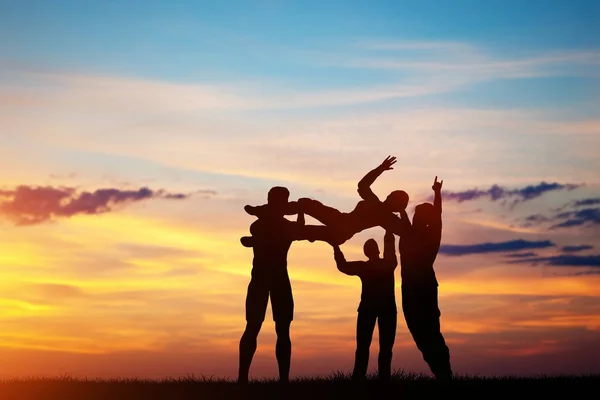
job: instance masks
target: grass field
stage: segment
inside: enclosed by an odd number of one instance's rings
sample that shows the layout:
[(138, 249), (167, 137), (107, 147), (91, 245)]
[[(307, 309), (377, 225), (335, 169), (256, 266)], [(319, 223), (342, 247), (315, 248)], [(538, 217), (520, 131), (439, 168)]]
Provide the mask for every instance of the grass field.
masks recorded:
[(374, 398), (417, 399), (445, 398), (470, 399), (508, 398), (513, 399), (566, 397), (570, 399), (587, 398), (600, 390), (600, 375), (576, 376), (545, 376), (521, 378), (517, 377), (501, 377), (495, 378), (459, 376), (452, 384), (440, 384), (427, 377), (399, 372), (395, 374), (391, 382), (384, 386), (379, 384), (371, 376), (362, 386), (349, 381), (349, 376), (340, 373), (325, 377), (306, 378), (294, 380), (287, 386), (281, 386), (275, 380), (253, 381), (244, 388), (229, 380), (191, 377), (156, 381), (142, 380), (79, 380), (66, 377), (0, 381), (0, 400), (53, 400), (58, 399), (107, 400), (204, 399), (273, 399), (277, 398), (310, 400), (325, 399), (370, 399)]

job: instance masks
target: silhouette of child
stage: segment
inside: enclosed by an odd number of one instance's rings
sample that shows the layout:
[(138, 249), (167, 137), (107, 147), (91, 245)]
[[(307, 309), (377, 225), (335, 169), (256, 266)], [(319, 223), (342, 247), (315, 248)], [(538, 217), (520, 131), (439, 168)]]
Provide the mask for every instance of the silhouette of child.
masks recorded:
[[(331, 243), (342, 244), (359, 232), (376, 226), (380, 226), (398, 235), (402, 235), (410, 224), (405, 210), (410, 196), (404, 191), (398, 190), (391, 192), (383, 202), (374, 194), (370, 186), (384, 171), (393, 169), (392, 165), (396, 163), (396, 158), (388, 156), (379, 166), (365, 175), (358, 184), (358, 192), (362, 199), (350, 213), (345, 213), (309, 198), (302, 198), (295, 202), (290, 202), (285, 213), (289, 215), (297, 214), (299, 209), (321, 222), (324, 226), (313, 226), (308, 229), (313, 240), (321, 240)], [(268, 212), (269, 205), (252, 206), (248, 205), (244, 207), (247, 213), (259, 217)], [(252, 238), (246, 238), (243, 244), (248, 247), (252, 247)], [(402, 218), (398, 218), (393, 212), (400, 212)]]
[(400, 237), (399, 246), (401, 266), (402, 292), (402, 307), (406, 322), (415, 342), (436, 378), (440, 380), (448, 380), (452, 378), (449, 350), (440, 331), (440, 311), (438, 307), (438, 285), (433, 266), (440, 246), (442, 229), (442, 222), (441, 189), (443, 181), (438, 182), (436, 177), (432, 188), (435, 194), (434, 204), (426, 203), (418, 205), (415, 209), (412, 225), (405, 234)]
[(335, 258), (338, 269), (345, 274), (360, 277), (362, 284), (361, 300), (358, 310), (356, 336), (357, 346), (355, 356), (355, 363), (352, 378), (356, 380), (364, 380), (367, 371), (370, 347), (376, 320), (379, 328), (379, 349), (378, 366), (379, 380), (386, 381), (390, 379), (391, 371), (392, 351), (395, 339), (397, 319), (397, 310), (395, 298), (395, 287), (394, 272), (398, 264), (395, 252), (395, 241), (394, 234), (390, 231), (386, 231), (384, 238), (384, 253), (383, 258), (379, 257), (380, 252), (377, 243), (374, 239), (367, 240), (364, 245), (364, 253), (367, 257), (368, 261), (347, 261), (338, 245), (333, 245)]

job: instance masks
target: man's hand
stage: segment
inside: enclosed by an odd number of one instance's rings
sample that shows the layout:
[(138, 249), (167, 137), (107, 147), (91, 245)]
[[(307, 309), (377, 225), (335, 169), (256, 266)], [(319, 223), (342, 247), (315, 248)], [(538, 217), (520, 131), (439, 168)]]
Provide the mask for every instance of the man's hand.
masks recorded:
[(442, 186), (443, 182), (443, 180), (442, 179), (439, 183), (436, 175), (434, 182), (432, 186), (432, 189), (437, 192), (441, 191)]
[(252, 236), (245, 236), (240, 239), (241, 244), (245, 247), (253, 247), (254, 241)]
[(379, 168), (384, 171), (387, 170), (391, 170), (393, 169), (392, 164), (393, 166), (396, 162), (396, 157), (390, 156), (389, 156), (380, 164)]
[(246, 205), (244, 208), (245, 211), (250, 215), (256, 216), (255, 207), (250, 205)]

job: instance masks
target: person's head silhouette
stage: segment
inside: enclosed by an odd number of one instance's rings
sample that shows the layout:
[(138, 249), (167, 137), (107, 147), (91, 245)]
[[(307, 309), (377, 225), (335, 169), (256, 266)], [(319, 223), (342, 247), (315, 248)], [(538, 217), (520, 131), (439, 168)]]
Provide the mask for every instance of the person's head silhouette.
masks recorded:
[(413, 218), (413, 226), (418, 230), (424, 230), (428, 228), (435, 220), (435, 218), (439, 218), (439, 212), (437, 212), (433, 204), (429, 203), (423, 203), (416, 206), (415, 211)]
[(268, 204), (271, 209), (275, 215), (280, 216), (284, 216), (286, 207), (288, 205), (290, 193), (288, 189), (280, 186), (276, 186), (271, 188), (268, 193)]
[(380, 253), (379, 248), (377, 242), (373, 239), (372, 238), (367, 240), (364, 244), (363, 250), (365, 255), (370, 260), (374, 260), (379, 258)]
[(409, 198), (408, 194), (402, 190), (397, 190), (390, 193), (387, 197), (384, 202), (393, 212), (400, 212), (401, 210), (405, 210), (408, 204)]

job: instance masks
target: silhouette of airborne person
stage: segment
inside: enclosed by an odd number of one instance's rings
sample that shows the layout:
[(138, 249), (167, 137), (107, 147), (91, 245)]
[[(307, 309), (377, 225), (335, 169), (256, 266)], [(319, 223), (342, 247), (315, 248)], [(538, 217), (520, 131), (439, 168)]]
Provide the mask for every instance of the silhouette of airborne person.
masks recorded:
[[(327, 206), (316, 200), (308, 198), (300, 198), (297, 202), (289, 202), (285, 214), (290, 215), (296, 214), (300, 208), (306, 214), (321, 222), (325, 226), (312, 226), (308, 227), (312, 241), (319, 240), (334, 244), (342, 244), (359, 232), (376, 226), (380, 226), (398, 235), (403, 235), (408, 219), (404, 220), (405, 211), (409, 198), (408, 194), (402, 190), (392, 191), (383, 202), (373, 193), (371, 186), (374, 182), (384, 171), (393, 169), (392, 165), (396, 163), (396, 157), (388, 156), (379, 166), (365, 175), (358, 184), (358, 193), (362, 199), (350, 213), (344, 213), (332, 207)], [(268, 212), (269, 204), (257, 206), (245, 206), (246, 213), (259, 217)], [(248, 247), (252, 246), (252, 238), (247, 237), (243, 244)], [(394, 212), (400, 212), (403, 217), (402, 219), (395, 215)]]
[(253, 240), (253, 266), (246, 301), (246, 329), (240, 340), (239, 351), (239, 369), (238, 382), (247, 383), (251, 362), (257, 346), (257, 338), (265, 317), (268, 301), (270, 296), (277, 337), (276, 350), (276, 356), (279, 368), (280, 381), (286, 384), (289, 380), (291, 353), (290, 326), (293, 319), (294, 305), (291, 286), (287, 270), (287, 254), (293, 241), (306, 239), (303, 212), (298, 212), (297, 223), (288, 220), (283, 216), (288, 203), (289, 193), (288, 189), (283, 187), (273, 187), (268, 194), (269, 212), (264, 214), (249, 227)]
[(380, 252), (377, 243), (374, 239), (367, 240), (364, 245), (364, 253), (367, 257), (368, 261), (347, 261), (338, 245), (334, 245), (334, 255), (338, 269), (345, 274), (358, 276), (362, 282), (361, 302), (358, 308), (356, 335), (357, 346), (355, 356), (355, 361), (352, 379), (359, 381), (365, 379), (367, 371), (370, 347), (376, 320), (378, 324), (379, 339), (378, 376), (381, 381), (388, 381), (391, 376), (392, 351), (395, 339), (397, 320), (397, 310), (395, 298), (395, 289), (394, 272), (398, 264), (395, 251), (395, 237), (391, 231), (386, 231), (384, 238), (384, 251), (383, 258), (379, 257)]
[(452, 379), (449, 350), (440, 330), (440, 319), (441, 313), (438, 307), (438, 285), (433, 266), (440, 246), (442, 229), (442, 220), (441, 189), (443, 181), (438, 182), (436, 176), (432, 188), (435, 194), (434, 203), (422, 203), (415, 208), (412, 225), (405, 235), (400, 237), (399, 245), (401, 268), (402, 290), (402, 308), (408, 328), (418, 348), (421, 352), (431, 371), (438, 380), (448, 380)]

